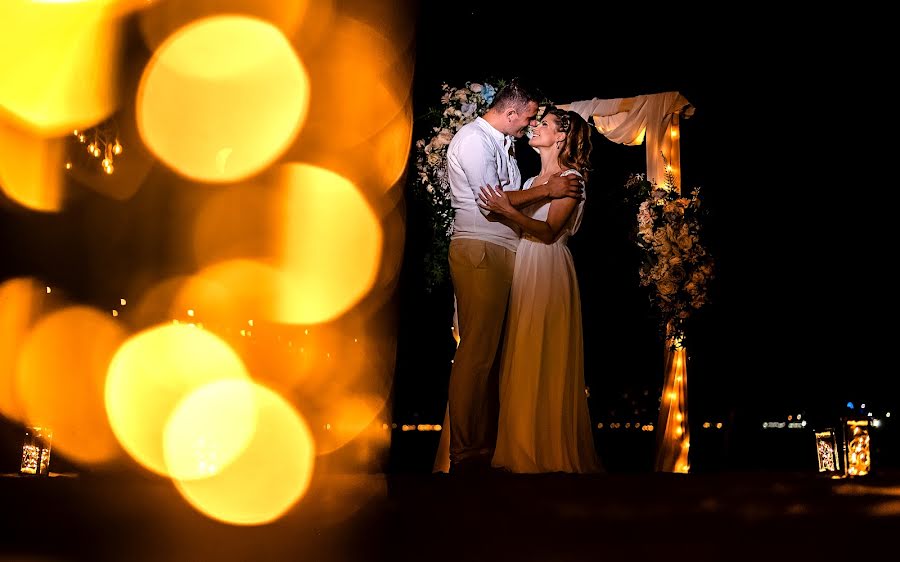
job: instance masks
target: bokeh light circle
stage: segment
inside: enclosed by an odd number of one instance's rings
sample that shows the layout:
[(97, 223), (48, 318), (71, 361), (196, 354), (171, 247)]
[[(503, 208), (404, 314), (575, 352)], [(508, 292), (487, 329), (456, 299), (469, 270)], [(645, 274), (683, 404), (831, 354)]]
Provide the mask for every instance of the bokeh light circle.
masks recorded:
[(268, 523), (280, 517), (304, 495), (311, 481), (315, 460), (314, 440), (306, 422), (280, 395), (265, 387), (253, 384), (253, 397), (256, 403), (257, 419), (256, 431), (243, 453), (215, 475), (204, 479), (175, 482), (179, 491), (197, 510), (212, 518), (235, 525), (259, 525)]
[(305, 120), (309, 101), (309, 81), (306, 70), (285, 36), (273, 25), (255, 18), (228, 15), (203, 19), (179, 29), (158, 49), (144, 71), (137, 95), (137, 116), (139, 133), (150, 150), (170, 168), (190, 179), (207, 182), (229, 182), (241, 180), (267, 167), (285, 151), (296, 136)]
[(226, 343), (209, 332), (195, 326), (184, 324), (169, 324), (148, 329), (132, 337), (121, 346), (111, 361), (105, 384), (105, 399), (107, 414), (114, 433), (122, 446), (133, 458), (145, 467), (159, 474), (168, 475), (163, 448), (165, 428), (171, 415), (180, 402), (192, 392), (207, 384), (223, 380), (247, 380), (249, 376), (241, 359)]

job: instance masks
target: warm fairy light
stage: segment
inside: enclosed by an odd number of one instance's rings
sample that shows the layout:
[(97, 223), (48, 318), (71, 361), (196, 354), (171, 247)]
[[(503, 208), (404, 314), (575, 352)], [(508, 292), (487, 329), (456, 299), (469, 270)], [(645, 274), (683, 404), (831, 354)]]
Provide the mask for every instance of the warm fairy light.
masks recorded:
[[(255, 406), (256, 418), (255, 430), (242, 452), (213, 476), (201, 479), (175, 482), (179, 491), (196, 509), (209, 517), (234, 525), (261, 525), (276, 520), (289, 510), (306, 492), (311, 481), (315, 463), (315, 443), (307, 422), (278, 394), (267, 388), (251, 382), (252, 392), (249, 396)], [(228, 384), (245, 388), (247, 384), (231, 380)], [(205, 404), (207, 411), (212, 411), (213, 402)], [(228, 414), (226, 410), (219, 414), (222, 421)], [(242, 390), (232, 396), (243, 396)], [(215, 429), (215, 423), (207, 426)]]
[(65, 166), (67, 170), (71, 170), (72, 168), (72, 164), (71, 162), (67, 162)]
[(160, 474), (167, 475), (164, 447), (164, 431), (175, 409), (194, 391), (211, 383), (226, 380), (248, 380), (249, 376), (242, 360), (229, 345), (209, 332), (186, 324), (165, 324), (144, 331), (133, 336), (120, 347), (110, 363), (106, 379), (105, 396), (107, 414), (116, 437), (129, 454), (145, 467)]
[[(327, 169), (300, 163), (281, 165), (277, 178), (283, 198), (272, 210), (274, 223), (280, 226), (279, 264), (287, 279), (275, 311), (279, 322), (297, 324), (313, 324), (329, 321), (346, 312), (368, 294), (377, 279), (382, 256), (384, 236), (380, 222), (370, 202), (351, 181)], [(327, 245), (321, 244), (322, 240), (329, 240)]]
[(672, 139), (676, 139), (678, 136), (678, 130), (676, 127), (672, 127), (670, 132), (670, 136)]
[(680, 436), (681, 435), (683, 434), (683, 429), (680, 427), (676, 427), (675, 430), (676, 435)]
[(140, 80), (137, 97), (137, 123), (140, 136), (149, 149), (171, 169), (192, 180), (220, 183), (238, 181), (258, 173), (278, 159), (293, 142), (305, 122), (310, 96), (310, 84), (306, 70), (289, 41), (279, 29), (264, 20), (230, 14), (205, 18), (191, 22), (173, 32), (155, 51)]
[(255, 322), (251, 319), (249, 320), (248, 321), (248, 325), (252, 327), (253, 327), (254, 323)]
[(672, 391), (673, 392), (669, 392), (667, 396), (670, 401), (674, 401), (677, 397), (677, 396), (676, 392)]
[(683, 414), (679, 412), (675, 415), (676, 420), (679, 422), (683, 421)]
[(127, 305), (126, 304), (126, 300), (125, 298), (121, 298), (120, 300), (120, 304), (123, 306)]
[(716, 423), (716, 429), (721, 429), (723, 426), (724, 425), (720, 422)]
[(7, 114), (45, 138), (60, 138), (82, 125), (99, 122), (114, 112), (120, 101), (117, 92), (120, 76), (121, 39), (124, 35), (123, 22), (111, 14), (109, 1), (53, 2), (17, 1), (0, 2), (0, 64), (4, 78), (0, 83), (0, 105)]
[(195, 314), (193, 309), (188, 309), (187, 311), (187, 315), (190, 317), (194, 317), (194, 313)]
[(702, 426), (702, 427), (706, 429), (710, 428), (710, 422), (704, 422)]
[(113, 317), (117, 317), (118, 315), (118, 311), (115, 309), (114, 308), (111, 312), (111, 313)]
[(191, 480), (205, 478), (218, 474), (243, 453), (257, 429), (257, 406), (254, 400), (253, 383), (248, 380), (219, 381), (201, 387), (187, 396), (180, 402), (167, 421), (163, 437), (166, 468), (170, 476), (180, 480)]

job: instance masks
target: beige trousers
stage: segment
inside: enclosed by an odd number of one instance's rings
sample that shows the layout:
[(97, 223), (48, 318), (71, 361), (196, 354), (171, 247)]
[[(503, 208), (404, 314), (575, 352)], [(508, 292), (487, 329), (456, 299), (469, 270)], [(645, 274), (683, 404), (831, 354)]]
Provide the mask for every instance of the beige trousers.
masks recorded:
[(455, 354), (449, 383), (450, 455), (451, 464), (477, 456), (489, 461), (495, 447), (499, 410), (499, 381), (500, 351), (515, 260), (515, 252), (493, 243), (470, 239), (456, 239), (451, 241), (449, 251), (450, 271), (457, 302), (460, 342)]

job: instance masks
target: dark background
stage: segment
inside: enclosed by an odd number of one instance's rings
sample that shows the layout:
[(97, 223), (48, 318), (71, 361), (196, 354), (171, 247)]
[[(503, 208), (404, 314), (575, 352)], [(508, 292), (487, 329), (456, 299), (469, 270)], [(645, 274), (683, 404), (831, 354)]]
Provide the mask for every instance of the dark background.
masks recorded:
[[(554, 103), (678, 91), (696, 108), (693, 118), (681, 120), (683, 187), (699, 186), (707, 212), (702, 239), (718, 262), (709, 305), (696, 316), (691, 333), (688, 370), (693, 467), (747, 466), (747, 446), (766, 446), (783, 439), (812, 443), (811, 429), (835, 425), (842, 415), (859, 415), (861, 403), (878, 418), (897, 407), (899, 386), (890, 355), (890, 334), (877, 319), (891, 320), (897, 308), (887, 294), (890, 218), (879, 219), (880, 177), (880, 126), (871, 113), (874, 93), (882, 89), (883, 76), (862, 70), (858, 60), (868, 47), (863, 38), (812, 28), (787, 19), (747, 15), (705, 23), (675, 16), (656, 23), (652, 13), (617, 19), (598, 6), (527, 13), (512, 5), (491, 3), (450, 15), (441, 4), (426, 2), (420, 8), (413, 99), (417, 117), (439, 104), (441, 86), (519, 78), (537, 87)], [(645, 148), (617, 145), (594, 133), (594, 167), (582, 229), (570, 242), (579, 276), (583, 306), (587, 381), (594, 421), (654, 422), (663, 372), (662, 351), (644, 289), (638, 286), (639, 253), (629, 238), (635, 213), (622, 203), (623, 184), (630, 173), (645, 171)], [(420, 266), (427, 242), (427, 227), (418, 215), (428, 211), (409, 196), (407, 257), (400, 288), (401, 320), (393, 412), (398, 423), (438, 423), (442, 418), (453, 343), (449, 331), (453, 289), (425, 291)], [(762, 422), (802, 414), (809, 425), (800, 433), (760, 431)], [(517, 147), (524, 178), (536, 173), (538, 165), (525, 144)], [(642, 442), (636, 469), (648, 467), (653, 439), (645, 435), (631, 438)], [(601, 454), (617, 447), (610, 432), (597, 432)], [(724, 431), (714, 434), (700, 430), (703, 421), (724, 422)], [(429, 137), (428, 124), (418, 120), (413, 139)]]
[[(418, 4), (412, 100), (416, 117), (439, 104), (440, 85), (521, 77), (557, 103), (678, 91), (697, 108), (692, 118), (681, 120), (683, 187), (700, 186), (707, 211), (702, 238), (718, 262), (710, 303), (695, 318), (689, 350), (689, 403), (693, 454), (702, 455), (702, 436), (713, 435), (706, 466), (734, 465), (744, 442), (753, 444), (762, 422), (802, 413), (813, 427), (834, 426), (850, 401), (876, 413), (899, 412), (900, 384), (892, 353), (896, 300), (889, 289), (894, 283), (894, 155), (883, 131), (891, 128), (891, 66), (881, 60), (885, 40), (871, 20), (844, 13), (839, 26), (781, 14), (752, 13), (657, 14), (648, 8), (615, 15), (609, 7), (574, 7), (556, 1), (551, 10), (531, 11), (516, 4), (487, 1), (466, 9), (429, 1)], [(128, 280), (148, 281), (181, 272), (183, 258), (159, 250), (175, 245), (144, 234), (161, 232), (154, 216), (188, 216), (197, 203), (170, 181), (174, 175), (154, 163), (134, 140), (115, 180), (132, 179), (135, 195), (124, 203), (83, 188), (59, 215), (36, 214), (0, 199), (0, 271), (4, 279), (28, 273), (66, 290), (73, 299), (104, 308), (114, 307)], [(639, 253), (629, 238), (635, 216), (622, 202), (623, 184), (629, 173), (645, 171), (645, 147), (618, 146), (595, 133), (594, 168), (582, 230), (570, 242), (581, 284), (586, 348), (586, 376), (594, 422), (654, 422), (662, 374), (662, 349), (644, 290), (638, 286)], [(454, 344), (449, 331), (453, 297), (449, 285), (427, 293), (421, 267), (427, 236), (424, 208), (408, 196), (406, 253), (396, 299), (399, 323), (396, 372), (392, 403), (395, 423), (441, 423)], [(428, 469), (438, 434), (397, 435), (391, 455), (394, 469)], [(639, 435), (642, 449), (632, 468), (647, 467), (654, 434)], [(521, 145), (518, 152), (525, 177), (538, 171), (533, 152)], [(148, 56), (132, 29), (134, 69)], [(698, 424), (723, 421), (722, 433), (702, 432)], [(611, 433), (598, 432), (601, 453), (610, 453)], [(428, 136), (427, 122), (416, 120), (413, 140)], [(161, 189), (138, 189), (151, 181)], [(795, 439), (812, 440), (807, 431)]]

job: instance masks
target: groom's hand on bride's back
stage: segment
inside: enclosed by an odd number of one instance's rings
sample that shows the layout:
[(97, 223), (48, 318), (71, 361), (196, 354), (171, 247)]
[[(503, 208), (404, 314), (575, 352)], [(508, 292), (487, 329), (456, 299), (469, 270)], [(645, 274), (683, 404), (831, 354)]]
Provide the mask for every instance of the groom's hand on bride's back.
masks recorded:
[(583, 199), (583, 184), (581, 178), (575, 174), (570, 174), (562, 177), (561, 172), (551, 176), (547, 183), (548, 197), (552, 199), (571, 197), (579, 200)]

